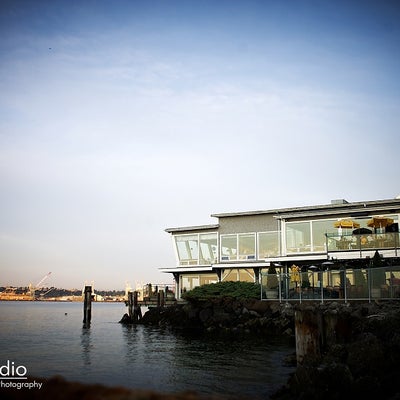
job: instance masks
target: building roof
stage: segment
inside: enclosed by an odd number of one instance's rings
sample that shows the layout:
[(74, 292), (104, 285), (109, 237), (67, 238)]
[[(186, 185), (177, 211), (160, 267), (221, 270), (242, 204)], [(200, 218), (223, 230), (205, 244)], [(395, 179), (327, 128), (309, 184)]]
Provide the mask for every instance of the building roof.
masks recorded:
[(206, 225), (192, 226), (184, 227), (168, 228), (164, 230), (169, 233), (180, 232), (196, 231), (200, 231), (216, 229), (220, 226), (217, 224), (208, 224), (210, 225)]
[(273, 214), (277, 217), (286, 218), (298, 216), (298, 217), (302, 216), (321, 215), (337, 213), (337, 214), (353, 212), (363, 212), (368, 213), (376, 211), (398, 212), (400, 205), (400, 199), (396, 198), (395, 199), (355, 202), (348, 202), (345, 200), (334, 200), (329, 204), (297, 207), (263, 210), (239, 212), (213, 214), (210, 216), (218, 218), (255, 215), (268, 214)]
[[(400, 209), (400, 198), (396, 197), (397, 198), (380, 200), (355, 202), (348, 202), (343, 199), (332, 200), (330, 204), (286, 208), (263, 210), (223, 213), (211, 214), (211, 217), (219, 218), (232, 217), (248, 216), (268, 214), (272, 215), (276, 218), (286, 219), (319, 216), (349, 214), (354, 217), (365, 215), (370, 215), (376, 213), (398, 213)], [(169, 233), (189, 232), (213, 230), (218, 229), (219, 224), (204, 225), (170, 228), (164, 230)]]

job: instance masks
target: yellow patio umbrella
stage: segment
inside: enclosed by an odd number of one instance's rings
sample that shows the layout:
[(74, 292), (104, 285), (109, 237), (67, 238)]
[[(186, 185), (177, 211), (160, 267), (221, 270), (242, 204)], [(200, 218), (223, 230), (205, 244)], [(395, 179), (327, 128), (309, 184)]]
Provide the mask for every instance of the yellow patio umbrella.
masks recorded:
[(290, 278), (291, 282), (296, 282), (297, 285), (297, 282), (300, 282), (300, 267), (299, 267), (294, 264), (290, 267)]
[(382, 228), (393, 223), (394, 221), (393, 219), (388, 217), (382, 216), (374, 216), (373, 218), (368, 221), (367, 222), (367, 226), (377, 228)]
[(345, 228), (352, 229), (359, 228), (360, 226), (360, 224), (350, 219), (340, 219), (334, 223), (334, 227), (339, 228)]

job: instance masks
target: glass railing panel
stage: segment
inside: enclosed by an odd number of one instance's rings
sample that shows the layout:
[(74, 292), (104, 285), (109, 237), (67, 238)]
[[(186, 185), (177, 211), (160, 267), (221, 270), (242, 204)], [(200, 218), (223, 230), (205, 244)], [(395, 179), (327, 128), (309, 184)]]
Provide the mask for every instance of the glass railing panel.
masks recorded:
[(389, 298), (400, 298), (400, 266), (396, 267), (391, 267), (388, 272), (387, 282), (388, 288), (388, 294)]
[(351, 250), (357, 248), (357, 242), (355, 237), (354, 236), (356, 235), (330, 235), (328, 236), (327, 237), (327, 245), (328, 251), (342, 251)]
[(295, 276), (291, 273), (277, 273), (274, 277), (275, 284), (271, 287), (269, 279), (271, 277), (265, 272), (261, 272), (261, 299), (267, 300), (300, 302), (305, 301), (334, 301), (365, 300), (372, 301), (376, 299), (391, 299), (400, 300), (400, 266), (392, 267), (373, 268), (322, 270), (314, 269), (300, 272)]
[(371, 234), (359, 235), (327, 235), (327, 244), (328, 252), (339, 251), (360, 250), (383, 249), (394, 249), (399, 248), (399, 233), (369, 233)]

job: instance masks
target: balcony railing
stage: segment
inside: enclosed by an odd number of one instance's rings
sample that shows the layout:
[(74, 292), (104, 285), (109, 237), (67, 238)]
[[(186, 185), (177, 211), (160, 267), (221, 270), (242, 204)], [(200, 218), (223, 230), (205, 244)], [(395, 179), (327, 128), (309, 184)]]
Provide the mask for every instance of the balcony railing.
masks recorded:
[(365, 251), (383, 249), (399, 249), (400, 238), (399, 233), (380, 233), (378, 234), (372, 233), (366, 234), (356, 234), (346, 235), (328, 234), (326, 235), (328, 252), (342, 251)]
[(357, 300), (372, 301), (376, 299), (387, 300), (400, 300), (400, 265), (390, 267), (354, 269), (310, 270), (296, 274), (286, 273), (282, 273), (274, 274), (274, 288), (268, 283), (271, 276), (264, 272), (261, 273), (261, 299), (284, 302), (321, 301), (319, 302), (334, 301), (344, 301)]

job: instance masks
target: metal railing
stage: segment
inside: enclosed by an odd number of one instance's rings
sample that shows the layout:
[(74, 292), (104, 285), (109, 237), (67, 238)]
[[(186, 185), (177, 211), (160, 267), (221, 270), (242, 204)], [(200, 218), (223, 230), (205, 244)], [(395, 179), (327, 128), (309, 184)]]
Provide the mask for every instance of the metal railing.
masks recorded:
[[(261, 290), (261, 300), (270, 300), (284, 302), (320, 301), (322, 303), (328, 301), (341, 301), (345, 302), (355, 300), (373, 301), (377, 299), (386, 300), (400, 300), (400, 266), (389, 266), (391, 267), (352, 269), (311, 270), (294, 274), (290, 273), (278, 273), (273, 275), (262, 272), (260, 276)], [(270, 284), (272, 276), (274, 280), (274, 285)]]

